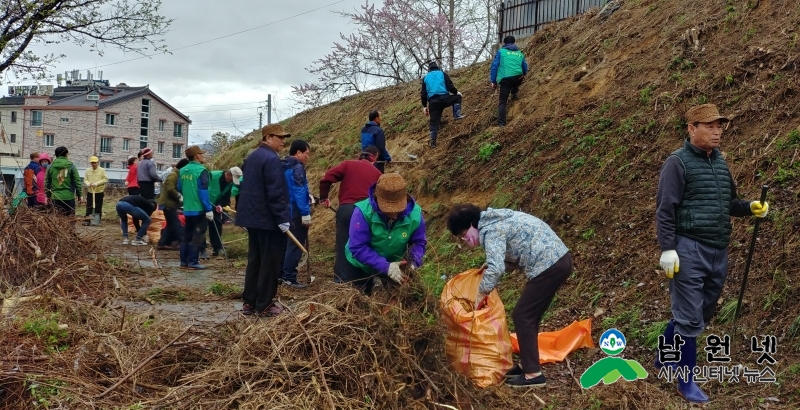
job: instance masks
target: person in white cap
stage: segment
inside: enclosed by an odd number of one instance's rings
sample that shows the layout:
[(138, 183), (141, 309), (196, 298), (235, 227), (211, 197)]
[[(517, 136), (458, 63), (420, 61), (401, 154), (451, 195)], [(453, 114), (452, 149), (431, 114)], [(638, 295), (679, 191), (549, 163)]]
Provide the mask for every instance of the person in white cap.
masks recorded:
[[(85, 216), (88, 217), (94, 214), (102, 214), (103, 201), (104, 197), (104, 192), (108, 179), (104, 168), (99, 167), (99, 158), (93, 155), (89, 160), (91, 167), (85, 171), (85, 175), (83, 184), (86, 188), (86, 212)], [(87, 226), (90, 224), (88, 220), (81, 225)]]
[(156, 166), (152, 159), (154, 154), (152, 148), (145, 148), (142, 152), (142, 157), (137, 170), (137, 178), (140, 190), (140, 195), (146, 199), (153, 200), (155, 199), (155, 182), (162, 182), (162, 178), (158, 174)]
[[(232, 195), (232, 188), (239, 185), (242, 172), (239, 167), (233, 167), (225, 171), (214, 171), (210, 172), (209, 193), (210, 200), (213, 206), (213, 221), (209, 221), (209, 235), (212, 248), (212, 256), (219, 256), (223, 250), (221, 238), (222, 230), (222, 208), (230, 205), (230, 199)], [(201, 258), (206, 257), (204, 248), (201, 254)]]

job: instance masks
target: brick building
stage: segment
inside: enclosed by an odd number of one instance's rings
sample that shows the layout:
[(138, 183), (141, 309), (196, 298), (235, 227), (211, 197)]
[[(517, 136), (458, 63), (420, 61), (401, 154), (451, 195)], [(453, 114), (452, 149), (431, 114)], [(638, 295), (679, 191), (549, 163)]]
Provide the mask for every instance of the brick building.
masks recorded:
[(153, 159), (159, 170), (167, 168), (183, 157), (183, 153), (188, 144), (188, 127), (192, 121), (157, 95), (147, 87), (130, 87), (124, 84), (112, 86), (97, 83), (82, 87), (69, 86), (56, 88), (51, 96), (26, 96), (22, 107), (22, 149), (20, 155), (23, 159), (31, 152), (46, 152), (52, 155), (57, 146), (66, 146), (70, 152), (70, 158), (78, 168), (87, 168), (89, 156), (95, 155), (99, 157), (101, 167), (112, 169), (123, 169), (127, 167), (127, 158), (145, 147), (150, 147), (155, 153)]

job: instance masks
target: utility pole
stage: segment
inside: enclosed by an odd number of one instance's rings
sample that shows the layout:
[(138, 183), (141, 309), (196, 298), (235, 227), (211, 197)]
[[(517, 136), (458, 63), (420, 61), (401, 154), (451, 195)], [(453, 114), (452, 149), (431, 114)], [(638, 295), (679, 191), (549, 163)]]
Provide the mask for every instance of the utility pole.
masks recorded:
[(267, 123), (268, 125), (271, 124), (272, 101), (271, 95), (272, 94), (268, 94), (267, 107)]
[(263, 118), (262, 120), (263, 116), (263, 113), (261, 112), (259, 112), (259, 128), (260, 130), (263, 126), (262, 124)]

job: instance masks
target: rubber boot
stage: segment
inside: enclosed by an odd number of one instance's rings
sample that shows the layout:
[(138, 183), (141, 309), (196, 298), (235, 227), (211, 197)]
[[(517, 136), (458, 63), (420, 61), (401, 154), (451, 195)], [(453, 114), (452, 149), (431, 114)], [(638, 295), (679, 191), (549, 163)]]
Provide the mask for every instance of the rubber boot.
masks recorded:
[(465, 117), (465, 115), (462, 115), (461, 110), (461, 105), (460, 103), (456, 103), (452, 105), (453, 116), (456, 121)]
[(694, 381), (692, 370), (696, 365), (696, 337), (688, 337), (682, 336), (685, 342), (681, 347), (681, 359), (678, 366), (689, 368), (685, 378), (678, 378), (678, 393), (688, 401), (692, 403), (705, 403), (709, 401), (709, 398)]
[(437, 131), (431, 131), (430, 134), (430, 144), (429, 144), (431, 148), (435, 148), (436, 147)]
[[(674, 343), (674, 334), (675, 334), (674, 330), (675, 324), (674, 319), (670, 319), (668, 322), (663, 335), (665, 339), (665, 343), (670, 344)], [(654, 362), (654, 366), (658, 371), (662, 368), (664, 364), (659, 360), (659, 355), (657, 350), (656, 357)], [(671, 366), (677, 367), (677, 364), (673, 363), (669, 363), (670, 367)]]
[(200, 247), (192, 245), (188, 245), (187, 253), (188, 259), (188, 269), (193, 270), (202, 270), (207, 268), (199, 263), (200, 251)]
[(187, 244), (181, 242), (179, 246), (180, 262), (180, 267), (181, 269), (185, 269), (188, 267), (188, 263)]

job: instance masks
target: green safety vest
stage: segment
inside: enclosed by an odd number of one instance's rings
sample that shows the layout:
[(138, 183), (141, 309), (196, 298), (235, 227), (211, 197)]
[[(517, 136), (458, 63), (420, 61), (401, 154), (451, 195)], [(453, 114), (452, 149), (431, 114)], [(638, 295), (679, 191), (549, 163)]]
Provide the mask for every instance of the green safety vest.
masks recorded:
[(524, 54), (520, 51), (513, 51), (503, 48), (499, 49), (500, 57), (500, 63), (498, 69), (496, 82), (498, 83), (504, 78), (522, 75), (523, 73), (522, 64), (524, 60)]
[[(416, 203), (411, 212), (403, 218), (396, 221), (390, 229), (378, 213), (370, 204), (368, 198), (355, 204), (361, 211), (368, 224), (371, 233), (370, 248), (390, 262), (396, 262), (402, 260), (406, 253), (408, 243), (412, 235), (421, 224), (421, 207)], [(365, 270), (369, 269), (354, 258), (347, 241), (345, 249), (347, 259), (352, 265)]]
[(205, 212), (205, 210), (199, 195), (198, 182), (202, 173), (207, 170), (198, 162), (192, 161), (181, 169), (179, 173), (180, 176), (183, 200), (183, 207), (184, 211), (195, 212)]
[(209, 195), (210, 201), (214, 206), (218, 199), (222, 196), (226, 195), (230, 195), (232, 182), (228, 184), (224, 190), (220, 191), (220, 178), (222, 178), (224, 174), (224, 171), (211, 171), (210, 175), (209, 188)]

